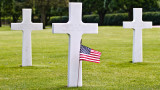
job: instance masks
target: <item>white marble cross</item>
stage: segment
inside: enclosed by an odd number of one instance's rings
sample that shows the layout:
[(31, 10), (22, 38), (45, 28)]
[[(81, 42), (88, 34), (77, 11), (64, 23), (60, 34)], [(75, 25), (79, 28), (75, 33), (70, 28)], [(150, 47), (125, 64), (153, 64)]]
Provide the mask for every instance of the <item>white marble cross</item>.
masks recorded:
[(138, 62), (142, 62), (143, 61), (142, 48), (142, 29), (147, 28), (152, 28), (152, 22), (143, 22), (142, 19), (142, 8), (134, 8), (133, 11), (133, 21), (131, 22), (123, 22), (123, 27), (126, 28), (132, 28), (134, 29), (133, 34), (133, 51), (132, 62), (134, 63)]
[(32, 23), (31, 18), (31, 9), (23, 9), (23, 19), (22, 23), (12, 23), (11, 25), (11, 29), (14, 30), (22, 30), (23, 32), (23, 39), (22, 54), (22, 66), (32, 66), (32, 56), (31, 41), (31, 34), (32, 30), (43, 30), (43, 24), (41, 23)]
[(68, 87), (77, 87), (82, 86), (82, 63), (83, 62), (79, 61), (80, 48), (80, 42), (83, 34), (88, 33), (98, 33), (98, 24), (93, 24), (83, 23), (82, 20), (82, 3), (69, 3), (69, 19), (68, 23), (54, 23), (52, 24), (53, 28), (53, 33), (67, 33), (69, 36), (69, 47), (68, 64)]

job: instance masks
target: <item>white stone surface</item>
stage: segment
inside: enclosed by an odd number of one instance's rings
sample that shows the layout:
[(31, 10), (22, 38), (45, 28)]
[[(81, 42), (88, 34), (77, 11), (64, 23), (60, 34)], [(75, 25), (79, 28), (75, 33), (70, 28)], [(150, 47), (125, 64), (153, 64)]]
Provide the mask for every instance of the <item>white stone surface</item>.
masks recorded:
[(131, 22), (123, 22), (123, 27), (126, 28), (133, 28), (134, 32), (133, 30), (133, 53), (132, 60), (133, 60), (132, 62), (134, 63), (139, 62), (143, 62), (142, 47), (142, 29), (147, 28), (152, 28), (152, 22), (143, 22), (142, 19), (142, 8), (134, 8), (133, 11), (133, 21)]
[(152, 26), (152, 28), (160, 28), (160, 26), (158, 25), (156, 26)]
[(69, 19), (68, 23), (63, 23), (65, 24), (59, 23), (54, 23), (52, 24), (53, 28), (53, 33), (67, 33), (69, 36), (69, 47), (68, 64), (68, 87), (78, 87), (82, 86), (82, 63), (83, 62), (79, 61), (80, 48), (80, 42), (83, 34), (88, 33), (88, 34), (93, 33), (98, 33), (98, 24), (93, 24), (83, 23), (82, 20), (82, 3), (69, 3)]
[(23, 39), (22, 54), (22, 66), (32, 66), (32, 56), (31, 41), (31, 34), (32, 30), (43, 30), (43, 24), (41, 23), (32, 23), (31, 20), (31, 9), (23, 9), (23, 19), (22, 23), (12, 23), (11, 25), (11, 29), (14, 30), (22, 30), (23, 32)]

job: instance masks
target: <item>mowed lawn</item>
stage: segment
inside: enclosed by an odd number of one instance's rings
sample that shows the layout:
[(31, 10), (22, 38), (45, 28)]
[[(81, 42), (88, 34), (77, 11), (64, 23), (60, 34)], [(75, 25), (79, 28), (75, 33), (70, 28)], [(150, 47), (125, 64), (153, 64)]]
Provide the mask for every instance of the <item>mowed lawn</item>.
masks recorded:
[(54, 89), (82, 89), (86, 90), (87, 89), (92, 90), (99, 89), (104, 90), (104, 89), (108, 90), (113, 89), (124, 89), (133, 90), (140, 89), (138, 90), (155, 89), (160, 89), (160, 28), (146, 29), (143, 30), (143, 63), (134, 63), (136, 64), (131, 63), (132, 59), (133, 31), (132, 29), (123, 29), (122, 27), (114, 26), (100, 26), (99, 29), (99, 34), (87, 34), (83, 35), (83, 44), (89, 47), (102, 52), (101, 60), (100, 64), (89, 62), (83, 61), (83, 87), (75, 88), (67, 88), (68, 59), (68, 34), (52, 34), (52, 29), (47, 29), (40, 31), (32, 31), (32, 56), (33, 66), (29, 67), (21, 67), (22, 59), (22, 31), (11, 31), (9, 27), (1, 27), (0, 30), (0, 89), (4, 90), (13, 89), (42, 89), (40, 90), (47, 89), (45, 90)]

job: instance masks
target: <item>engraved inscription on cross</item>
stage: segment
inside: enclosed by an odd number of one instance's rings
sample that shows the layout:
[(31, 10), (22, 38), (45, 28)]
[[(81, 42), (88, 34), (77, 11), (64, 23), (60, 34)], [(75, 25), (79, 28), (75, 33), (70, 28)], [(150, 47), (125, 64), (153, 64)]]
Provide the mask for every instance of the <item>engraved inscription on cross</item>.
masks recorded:
[(93, 33), (98, 33), (98, 24), (94, 24), (84, 23), (82, 21), (82, 3), (75, 3), (71, 2), (73, 3), (69, 3), (69, 20), (68, 22), (63, 24), (61, 23), (54, 23), (52, 24), (53, 28), (53, 33), (67, 33), (69, 36), (69, 47), (68, 64), (68, 87), (73, 87), (82, 86), (82, 63), (83, 62), (79, 61), (80, 48), (80, 44), (81, 40), (83, 34), (88, 33), (88, 34)]
[(31, 18), (31, 11), (32, 13), (31, 9), (23, 9), (23, 19), (22, 23), (12, 23), (11, 25), (11, 29), (14, 30), (22, 30), (23, 32), (23, 39), (22, 54), (22, 66), (32, 66), (32, 56), (31, 41), (31, 34), (32, 30), (43, 30), (43, 24), (41, 23), (32, 23)]
[(142, 19), (142, 8), (134, 8), (133, 11), (133, 21), (131, 22), (123, 22), (123, 27), (126, 28), (132, 28), (134, 29), (133, 34), (133, 51), (132, 62), (134, 63), (138, 62), (142, 62), (143, 61), (142, 48), (142, 29), (147, 28), (152, 28), (152, 22), (143, 22)]

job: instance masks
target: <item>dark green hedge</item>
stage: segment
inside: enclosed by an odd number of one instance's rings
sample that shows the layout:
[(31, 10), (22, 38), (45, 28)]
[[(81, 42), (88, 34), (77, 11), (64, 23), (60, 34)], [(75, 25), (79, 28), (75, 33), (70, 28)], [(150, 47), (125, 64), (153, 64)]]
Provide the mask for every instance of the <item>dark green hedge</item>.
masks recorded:
[(123, 23), (123, 21), (128, 21), (128, 15), (124, 13), (125, 14), (110, 14), (106, 15), (104, 21), (104, 25), (122, 25)]
[(153, 25), (160, 25), (160, 12), (147, 12), (143, 14), (143, 21), (152, 21), (153, 23)]
[[(104, 25), (122, 25), (123, 21), (128, 21), (128, 14), (126, 13), (119, 13), (115, 14), (106, 14), (105, 17), (103, 26)], [(153, 25), (160, 25), (160, 12), (147, 12), (143, 13), (143, 21), (152, 21), (153, 23)], [(99, 21), (99, 16), (97, 15), (84, 15), (83, 18), (83, 22), (86, 23), (98, 23)], [(51, 19), (49, 22), (49, 24), (54, 23), (66, 23), (68, 21), (68, 17), (66, 16), (61, 16), (63, 17), (57, 16), (52, 18)]]
[(51, 18), (49, 22), (50, 26), (52, 23), (64, 23), (68, 22), (68, 16), (55, 16)]

